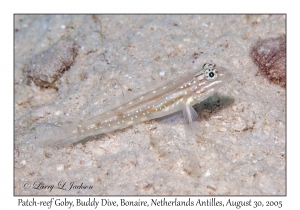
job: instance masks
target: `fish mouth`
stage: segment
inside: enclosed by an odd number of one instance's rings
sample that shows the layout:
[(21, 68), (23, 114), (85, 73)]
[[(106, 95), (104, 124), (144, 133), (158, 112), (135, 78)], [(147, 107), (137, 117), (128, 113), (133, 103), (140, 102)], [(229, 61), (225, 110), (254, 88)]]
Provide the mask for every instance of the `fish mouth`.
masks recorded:
[(225, 83), (231, 81), (233, 79), (233, 75), (230, 70), (227, 69), (223, 67), (218, 67), (216, 68), (218, 71), (218, 80), (222, 81), (221, 82), (221, 83)]

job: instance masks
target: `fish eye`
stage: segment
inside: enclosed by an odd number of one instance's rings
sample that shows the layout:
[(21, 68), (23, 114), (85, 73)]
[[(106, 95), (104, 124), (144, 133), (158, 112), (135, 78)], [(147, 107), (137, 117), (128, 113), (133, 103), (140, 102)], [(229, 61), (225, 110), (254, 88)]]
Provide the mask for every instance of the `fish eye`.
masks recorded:
[(200, 80), (206, 77), (206, 79), (212, 80), (210, 79), (216, 79), (218, 75), (218, 71), (215, 69), (216, 65), (215, 64), (205, 63), (203, 66), (202, 70), (195, 75), (196, 79), (197, 77), (199, 81)]
[(205, 75), (207, 79), (216, 79), (218, 74), (218, 71), (214, 69), (209, 69), (211, 68), (205, 70)]

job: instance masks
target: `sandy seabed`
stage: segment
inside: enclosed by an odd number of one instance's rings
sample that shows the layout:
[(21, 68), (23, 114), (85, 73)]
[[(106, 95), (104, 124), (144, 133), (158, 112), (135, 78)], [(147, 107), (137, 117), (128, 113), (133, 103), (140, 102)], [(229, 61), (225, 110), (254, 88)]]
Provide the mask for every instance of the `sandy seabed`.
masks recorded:
[[(257, 74), (258, 69), (249, 55), (251, 47), (258, 39), (274, 38), (285, 34), (285, 15), (279, 15), (45, 15), (15, 15), (15, 126), (14, 191), (15, 195), (286, 195), (286, 139), (285, 135), (286, 113), (285, 88), (269, 83), (266, 78)], [(224, 86), (213, 96), (194, 107), (200, 117), (195, 123), (197, 131), (197, 140), (188, 142), (185, 138), (184, 126), (180, 118), (151, 120), (128, 128), (93, 137), (85, 143), (57, 149), (49, 147), (41, 148), (36, 146), (43, 135), (46, 126), (55, 124), (59, 125), (84, 120), (101, 113), (122, 102), (126, 98), (134, 97), (150, 89), (153, 83), (160, 84), (201, 67), (205, 63), (214, 63), (231, 70), (234, 76), (233, 80)], [(48, 49), (65, 36), (77, 43), (78, 51), (72, 66), (55, 82), (55, 88), (38, 86), (32, 82), (27, 84), (26, 66), (31, 58)]]

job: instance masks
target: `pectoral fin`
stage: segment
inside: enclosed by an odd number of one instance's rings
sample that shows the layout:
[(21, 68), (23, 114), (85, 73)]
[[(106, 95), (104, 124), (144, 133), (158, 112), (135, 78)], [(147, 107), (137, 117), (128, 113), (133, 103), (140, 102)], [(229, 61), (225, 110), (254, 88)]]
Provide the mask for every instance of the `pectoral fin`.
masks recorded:
[(186, 140), (188, 141), (192, 140), (196, 138), (196, 133), (194, 121), (198, 119), (198, 115), (194, 109), (192, 108), (194, 107), (187, 105), (189, 104), (184, 104), (183, 107), (183, 114), (185, 123), (185, 128)]

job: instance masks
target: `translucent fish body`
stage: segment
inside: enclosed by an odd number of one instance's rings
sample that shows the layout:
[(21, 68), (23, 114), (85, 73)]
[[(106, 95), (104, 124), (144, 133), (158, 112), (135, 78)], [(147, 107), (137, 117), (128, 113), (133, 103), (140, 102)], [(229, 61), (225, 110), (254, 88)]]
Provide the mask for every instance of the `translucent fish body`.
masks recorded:
[(89, 136), (101, 134), (128, 127), (134, 124), (165, 116), (179, 111), (183, 110), (184, 116), (187, 122), (191, 124), (196, 112), (193, 110), (192, 106), (204, 100), (213, 94), (223, 85), (232, 79), (232, 75), (230, 71), (222, 67), (216, 67), (216, 65), (210, 64), (205, 64), (202, 69), (197, 71), (175, 79), (154, 90), (148, 92), (132, 100), (104, 113), (84, 121), (65, 125), (66, 126), (57, 127), (46, 130), (42, 139), (40, 139), (40, 145), (45, 146), (49, 145), (56, 146), (63, 146), (75, 143)]

